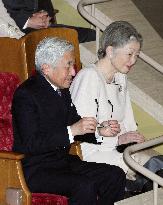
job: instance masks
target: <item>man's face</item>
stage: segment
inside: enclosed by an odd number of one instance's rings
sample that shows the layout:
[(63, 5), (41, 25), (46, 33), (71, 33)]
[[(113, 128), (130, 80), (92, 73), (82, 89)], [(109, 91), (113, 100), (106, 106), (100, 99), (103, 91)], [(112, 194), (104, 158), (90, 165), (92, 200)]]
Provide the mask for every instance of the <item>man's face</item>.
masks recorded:
[(59, 60), (58, 60), (57, 64), (54, 69), (51, 66), (47, 65), (48, 66), (48, 70), (47, 68), (45, 72), (43, 68), (43, 72), (48, 80), (53, 84), (59, 88), (63, 89), (65, 88), (69, 88), (72, 81), (72, 77), (75, 76), (75, 71), (74, 67), (75, 61), (74, 51), (68, 51), (64, 53), (63, 57)]

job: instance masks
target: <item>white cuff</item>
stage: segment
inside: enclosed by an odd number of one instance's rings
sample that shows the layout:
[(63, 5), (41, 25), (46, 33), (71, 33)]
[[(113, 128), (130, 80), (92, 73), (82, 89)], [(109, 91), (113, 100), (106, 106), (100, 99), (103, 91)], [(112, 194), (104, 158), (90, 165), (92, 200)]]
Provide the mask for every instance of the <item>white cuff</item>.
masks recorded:
[(68, 132), (70, 143), (73, 143), (74, 141), (74, 136), (72, 136), (72, 134), (70, 126), (67, 127), (68, 131)]
[(28, 18), (28, 19), (23, 27), (23, 29), (26, 29), (28, 25), (28, 22), (30, 18)]

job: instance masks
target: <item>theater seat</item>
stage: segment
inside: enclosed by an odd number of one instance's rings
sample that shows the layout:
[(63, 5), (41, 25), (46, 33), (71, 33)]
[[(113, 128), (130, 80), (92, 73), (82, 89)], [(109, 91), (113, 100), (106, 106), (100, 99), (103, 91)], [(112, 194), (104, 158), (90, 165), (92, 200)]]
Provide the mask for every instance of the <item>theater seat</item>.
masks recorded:
[(19, 84), (20, 81), (17, 75), (12, 73), (2, 72), (0, 74), (0, 149), (6, 150), (7, 151), (11, 151), (12, 149), (13, 139), (12, 122), (12, 118), (10, 110), (11, 110), (11, 105), (13, 94), (15, 90)]
[(31, 193), (26, 184), (23, 173), (22, 169), (21, 160), (25, 155), (17, 153), (11, 151), (12, 149), (13, 141), (12, 120), (12, 116), (10, 111), (11, 109), (11, 104), (14, 92), (20, 82), (19, 78), (15, 73), (0, 72), (0, 178), (1, 176), (0, 185), (0, 204), (6, 204), (5, 195), (7, 188), (13, 188), (11, 189), (17, 188), (22, 191), (22, 205), (68, 205), (68, 201), (67, 197), (54, 194), (42, 193)]

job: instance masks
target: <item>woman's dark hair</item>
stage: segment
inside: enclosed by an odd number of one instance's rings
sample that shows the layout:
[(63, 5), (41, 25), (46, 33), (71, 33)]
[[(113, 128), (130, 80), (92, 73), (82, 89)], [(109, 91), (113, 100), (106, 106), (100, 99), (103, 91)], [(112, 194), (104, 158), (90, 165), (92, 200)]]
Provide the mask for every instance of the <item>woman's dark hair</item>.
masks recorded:
[(128, 43), (132, 41), (136, 41), (140, 43), (140, 46), (142, 46), (143, 39), (142, 38), (141, 34), (139, 34), (135, 28), (129, 23), (125, 21), (116, 21), (107, 26), (101, 37), (100, 43), (100, 47), (98, 51), (98, 58), (100, 59), (106, 56), (106, 48), (109, 46), (113, 46), (114, 48), (121, 47)]

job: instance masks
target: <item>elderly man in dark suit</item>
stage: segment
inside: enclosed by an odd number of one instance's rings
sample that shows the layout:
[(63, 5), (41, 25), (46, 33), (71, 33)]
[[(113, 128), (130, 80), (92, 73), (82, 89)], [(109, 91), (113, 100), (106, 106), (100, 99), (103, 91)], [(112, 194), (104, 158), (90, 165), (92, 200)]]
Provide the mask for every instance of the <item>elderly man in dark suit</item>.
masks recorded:
[(80, 160), (79, 156), (69, 155), (70, 144), (74, 142), (74, 138), (82, 135), (86, 138), (94, 138), (96, 144), (95, 132), (97, 124), (96, 119), (90, 117), (82, 118), (78, 115), (74, 105), (72, 104), (69, 88), (72, 78), (75, 74), (74, 65), (75, 61), (74, 56), (74, 49), (73, 45), (66, 41), (58, 38), (46, 38), (41, 41), (37, 47), (35, 57), (36, 68), (38, 73), (35, 76), (31, 77), (18, 87), (14, 95), (12, 108), (14, 135), (14, 143), (13, 150), (25, 154), (25, 158), (22, 162), (26, 181), (29, 187), (32, 192), (44, 192), (61, 194), (69, 197), (69, 205), (113, 205), (115, 201), (122, 199), (124, 194), (125, 180), (125, 174), (119, 167), (103, 164), (90, 163)]
[(90, 41), (94, 41), (96, 38), (95, 30), (94, 30), (87, 28), (77, 27), (59, 24), (55, 24), (54, 17), (55, 14), (53, 6), (51, 0), (2, 0), (8, 12), (13, 19), (14, 19), (16, 23), (23, 32), (27, 33), (33, 31), (31, 30), (46, 28), (50, 26), (51, 27), (68, 27), (77, 30), (78, 34), (79, 42), (81, 43)]

